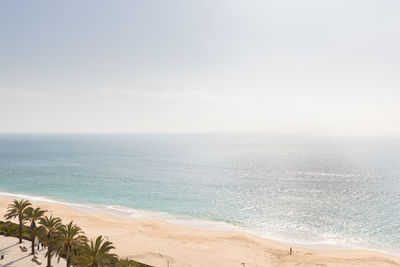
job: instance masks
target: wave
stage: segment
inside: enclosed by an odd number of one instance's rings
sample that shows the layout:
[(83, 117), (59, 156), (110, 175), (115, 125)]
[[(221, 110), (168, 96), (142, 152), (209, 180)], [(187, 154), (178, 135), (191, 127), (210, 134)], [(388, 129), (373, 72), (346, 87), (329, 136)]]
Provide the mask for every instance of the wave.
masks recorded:
[(69, 206), (84, 212), (108, 214), (111, 215), (124, 218), (136, 218), (159, 219), (172, 223), (180, 225), (203, 229), (216, 230), (237, 230), (244, 231), (244, 228), (225, 222), (208, 220), (182, 216), (177, 216), (164, 212), (159, 212), (136, 209), (134, 209), (118, 205), (107, 205), (85, 204), (64, 201), (56, 200), (43, 196), (35, 196), (17, 193), (0, 192), (0, 196), (12, 199), (26, 199), (34, 202), (51, 203)]
[(35, 196), (18, 193), (0, 192), (0, 197), (12, 199), (25, 199), (39, 203), (51, 203), (70, 206), (82, 212), (106, 214), (123, 218), (141, 218), (162, 220), (173, 224), (195, 228), (209, 230), (232, 231), (238, 231), (254, 235), (271, 240), (288, 244), (288, 246), (296, 245), (301, 246), (318, 249), (330, 249), (334, 250), (343, 249), (358, 249), (374, 251), (392, 255), (400, 256), (400, 251), (396, 249), (380, 248), (377, 249), (362, 245), (349, 238), (348, 240), (327, 234), (315, 234), (323, 240), (313, 241), (307, 241), (303, 239), (297, 239), (280, 236), (271, 232), (266, 232), (261, 229), (252, 229), (226, 222), (203, 219), (184, 216), (178, 216), (163, 212), (159, 212), (135, 209), (117, 205), (102, 205), (77, 203), (57, 200), (44, 196)]

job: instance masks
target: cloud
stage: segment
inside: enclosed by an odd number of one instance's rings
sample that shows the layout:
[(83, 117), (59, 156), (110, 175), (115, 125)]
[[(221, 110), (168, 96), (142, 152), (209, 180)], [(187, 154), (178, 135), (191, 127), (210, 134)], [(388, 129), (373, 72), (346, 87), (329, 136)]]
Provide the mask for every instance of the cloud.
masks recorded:
[(18, 88), (0, 87), (0, 98), (17, 97), (30, 97), (35, 95), (36, 94), (31, 91), (27, 90)]
[(186, 100), (196, 102), (214, 102), (235, 103), (239, 103), (245, 101), (252, 101), (251, 97), (247, 96), (239, 95), (228, 95), (216, 94), (203, 90), (196, 89), (189, 87), (179, 90), (166, 90), (158, 92), (147, 92), (135, 90), (122, 89), (118, 89), (114, 88), (105, 87), (96, 89), (96, 94), (101, 95), (115, 96), (120, 95), (154, 99), (179, 100)]

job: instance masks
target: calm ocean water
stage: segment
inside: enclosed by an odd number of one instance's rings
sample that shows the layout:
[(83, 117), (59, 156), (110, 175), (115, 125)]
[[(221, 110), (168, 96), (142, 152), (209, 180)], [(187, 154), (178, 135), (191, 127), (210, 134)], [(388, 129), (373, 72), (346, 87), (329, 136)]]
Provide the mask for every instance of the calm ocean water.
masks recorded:
[(278, 240), (318, 246), (374, 248), (396, 253), (400, 253), (400, 139), (278, 137), (258, 135), (190, 135), (166, 134), (162, 135), (0, 135), (0, 191), (10, 193), (44, 197), (53, 200), (107, 207), (109, 209), (124, 210), (125, 214), (135, 216), (141, 211), (186, 221), (214, 221)]

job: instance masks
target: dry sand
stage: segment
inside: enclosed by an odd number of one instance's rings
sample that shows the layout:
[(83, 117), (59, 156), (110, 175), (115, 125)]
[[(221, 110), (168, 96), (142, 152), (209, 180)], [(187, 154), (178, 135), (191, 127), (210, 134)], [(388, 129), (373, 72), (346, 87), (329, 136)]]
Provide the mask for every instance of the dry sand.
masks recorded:
[[(138, 219), (122, 218), (107, 214), (82, 211), (66, 205), (43, 202), (33, 204), (44, 209), (51, 210), (53, 215), (62, 218), (64, 223), (73, 220), (83, 229), (88, 237), (94, 237), (98, 235), (107, 236), (109, 240), (113, 242), (116, 247), (116, 253), (122, 257), (127, 257), (155, 266), (214, 266), (241, 267), (244, 262), (246, 267), (257, 266), (400, 266), (400, 257), (393, 256), (373, 251), (359, 250), (322, 250), (293, 246), (293, 256), (288, 253), (289, 245), (273, 241), (242, 232), (205, 230), (175, 225), (158, 219)], [(0, 201), (0, 218), (4, 214), (7, 206), (12, 200), (2, 197)]]

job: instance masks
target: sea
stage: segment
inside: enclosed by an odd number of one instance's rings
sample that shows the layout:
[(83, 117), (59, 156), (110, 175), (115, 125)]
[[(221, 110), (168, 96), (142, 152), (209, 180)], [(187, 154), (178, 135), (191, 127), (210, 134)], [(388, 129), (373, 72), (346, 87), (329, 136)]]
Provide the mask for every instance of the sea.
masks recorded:
[(329, 249), (357, 248), (378, 250), (394, 254), (400, 254), (400, 138), (291, 136), (255, 134), (1, 134), (0, 139), (0, 195), (44, 201), (64, 203), (85, 209), (90, 209), (125, 217), (142, 218), (158, 218), (180, 224), (203, 228), (237, 230), (288, 243)]

